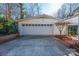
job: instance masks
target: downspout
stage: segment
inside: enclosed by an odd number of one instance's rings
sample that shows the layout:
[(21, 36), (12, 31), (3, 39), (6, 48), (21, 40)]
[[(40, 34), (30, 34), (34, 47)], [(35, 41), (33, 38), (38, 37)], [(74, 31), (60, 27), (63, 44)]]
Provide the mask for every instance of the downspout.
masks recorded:
[(79, 38), (79, 14), (78, 16), (78, 40)]

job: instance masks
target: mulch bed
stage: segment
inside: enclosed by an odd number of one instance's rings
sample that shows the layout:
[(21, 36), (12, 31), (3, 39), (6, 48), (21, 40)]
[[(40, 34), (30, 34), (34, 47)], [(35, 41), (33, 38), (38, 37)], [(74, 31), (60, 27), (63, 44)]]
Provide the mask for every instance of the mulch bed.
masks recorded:
[(17, 34), (11, 34), (9, 35), (4, 35), (0, 36), (0, 43), (2, 43), (13, 40), (14, 39), (19, 35)]
[(64, 44), (70, 48), (72, 48), (76, 49), (77, 52), (79, 52), (79, 41), (77, 40), (72, 39), (70, 36), (62, 35), (55, 35), (55, 37), (61, 40)]

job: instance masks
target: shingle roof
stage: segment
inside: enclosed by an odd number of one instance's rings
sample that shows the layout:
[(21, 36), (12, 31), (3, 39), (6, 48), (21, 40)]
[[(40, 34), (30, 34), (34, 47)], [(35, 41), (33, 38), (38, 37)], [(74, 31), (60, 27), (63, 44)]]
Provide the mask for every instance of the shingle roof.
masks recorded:
[(29, 17), (22, 19), (16, 21), (20, 22), (23, 21), (27, 19), (27, 20), (32, 19), (42, 19), (40, 18), (48, 19), (52, 19), (59, 20), (59, 19), (52, 16), (48, 16), (50, 15), (42, 14), (44, 15), (34, 16)]

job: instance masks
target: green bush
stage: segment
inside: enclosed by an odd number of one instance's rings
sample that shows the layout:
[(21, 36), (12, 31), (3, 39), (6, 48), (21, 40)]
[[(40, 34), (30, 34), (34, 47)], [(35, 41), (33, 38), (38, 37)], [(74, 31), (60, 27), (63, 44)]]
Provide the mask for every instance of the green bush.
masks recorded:
[(71, 31), (68, 33), (72, 35), (73, 36), (77, 34), (73, 31)]
[(18, 32), (17, 27), (17, 23), (12, 19), (7, 19), (6, 21), (4, 17), (0, 17), (0, 34), (4, 35), (9, 34), (14, 34)]
[(71, 26), (69, 26), (68, 29), (68, 34), (74, 35), (73, 36), (78, 34), (77, 31), (78, 27), (75, 25)]

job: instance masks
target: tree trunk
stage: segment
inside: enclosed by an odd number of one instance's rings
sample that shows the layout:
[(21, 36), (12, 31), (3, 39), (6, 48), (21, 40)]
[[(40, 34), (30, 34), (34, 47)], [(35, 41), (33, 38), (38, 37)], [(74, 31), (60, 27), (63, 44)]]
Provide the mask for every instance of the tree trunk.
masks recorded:
[(23, 11), (23, 4), (21, 3), (19, 3), (20, 13), (20, 19), (23, 19), (24, 16)]
[(60, 31), (60, 35), (62, 35), (62, 31)]
[(12, 7), (10, 3), (5, 4), (6, 6), (6, 10), (5, 19), (11, 19), (11, 11)]

